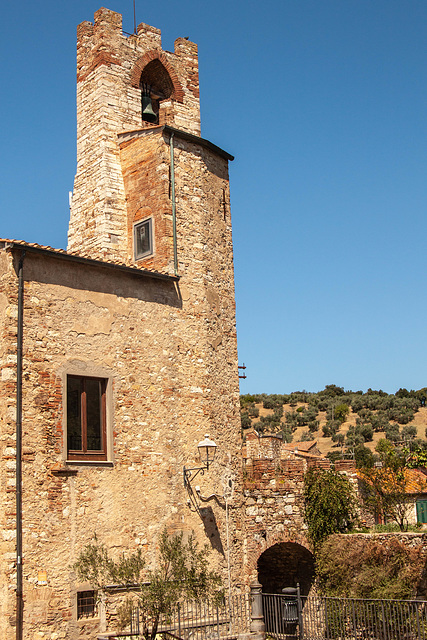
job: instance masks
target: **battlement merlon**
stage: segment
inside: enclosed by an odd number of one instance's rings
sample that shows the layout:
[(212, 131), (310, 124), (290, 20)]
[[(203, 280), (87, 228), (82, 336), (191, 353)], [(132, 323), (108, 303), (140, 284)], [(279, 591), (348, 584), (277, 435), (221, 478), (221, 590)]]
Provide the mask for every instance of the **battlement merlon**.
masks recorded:
[[(94, 22), (84, 21), (77, 26), (77, 36), (90, 36), (97, 32), (107, 32), (111, 33), (115, 31), (118, 35), (123, 35), (122, 26), (122, 15), (106, 8), (100, 8), (94, 15)], [(161, 36), (161, 30), (155, 27), (142, 22), (137, 25), (137, 36), (151, 39), (153, 43), (156, 42), (158, 48), (162, 49)], [(175, 53), (178, 54), (177, 48), (183, 47), (193, 53), (197, 53), (197, 45), (186, 38), (177, 38), (175, 41)], [(135, 37), (133, 34), (131, 37)]]

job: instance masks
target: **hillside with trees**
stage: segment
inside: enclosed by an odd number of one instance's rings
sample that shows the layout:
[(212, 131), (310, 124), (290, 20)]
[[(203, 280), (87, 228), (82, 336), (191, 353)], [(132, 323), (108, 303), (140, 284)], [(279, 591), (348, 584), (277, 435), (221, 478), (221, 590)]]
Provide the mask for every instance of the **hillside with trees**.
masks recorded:
[(419, 464), (424, 466), (427, 461), (427, 388), (416, 390), (399, 389), (395, 394), (389, 394), (381, 390), (355, 391), (346, 391), (341, 387), (332, 384), (315, 393), (303, 391), (286, 394), (266, 394), (242, 395), (240, 399), (243, 437), (248, 429), (253, 428), (262, 435), (273, 434), (281, 435), (286, 442), (295, 442), (316, 440), (321, 453), (333, 459), (354, 458), (359, 466), (364, 466), (372, 456), (379, 441), (385, 439), (409, 450)]

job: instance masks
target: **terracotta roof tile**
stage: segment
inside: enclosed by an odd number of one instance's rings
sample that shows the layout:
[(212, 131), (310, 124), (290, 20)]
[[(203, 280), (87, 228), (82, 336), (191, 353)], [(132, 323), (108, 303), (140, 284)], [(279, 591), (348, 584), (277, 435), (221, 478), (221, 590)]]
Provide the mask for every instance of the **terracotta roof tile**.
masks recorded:
[(294, 454), (305, 458), (316, 459), (328, 459), (323, 456), (324, 455), (318, 454), (314, 454), (304, 451), (299, 450)]
[[(404, 469), (405, 478), (406, 482), (405, 493), (411, 495), (423, 493), (427, 493), (427, 478), (425, 473), (419, 469)], [(361, 480), (366, 480), (363, 471), (357, 470), (357, 475)]]
[(20, 240), (0, 238), (0, 244), (9, 245), (22, 246), (23, 248), (34, 249), (48, 252), (66, 257), (68, 256), (72, 258), (81, 258), (101, 265), (125, 267), (136, 272), (152, 273), (153, 275), (166, 276), (175, 279), (177, 278), (166, 272), (160, 272), (146, 267), (138, 266), (133, 264), (129, 265), (122, 261), (118, 260), (103, 260), (95, 258), (82, 252), (67, 251), (63, 249), (59, 249), (48, 246), (35, 243), (31, 243)]
[(283, 445), (283, 448), (287, 450), (293, 450), (298, 449), (298, 452), (303, 452), (303, 451), (307, 452), (311, 449), (316, 446), (317, 442), (315, 440), (311, 441), (307, 441), (297, 442), (287, 443)]

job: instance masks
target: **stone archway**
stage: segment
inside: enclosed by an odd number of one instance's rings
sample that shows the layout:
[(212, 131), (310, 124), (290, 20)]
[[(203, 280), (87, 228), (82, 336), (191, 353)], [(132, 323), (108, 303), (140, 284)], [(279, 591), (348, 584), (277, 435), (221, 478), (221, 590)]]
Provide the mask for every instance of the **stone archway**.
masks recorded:
[(281, 593), (284, 587), (295, 587), (299, 582), (302, 595), (308, 595), (314, 580), (315, 569), (314, 566), (314, 556), (308, 549), (299, 544), (292, 542), (280, 542), (265, 550), (258, 559), (257, 567), (258, 571), (258, 579), (262, 586), (264, 593)]

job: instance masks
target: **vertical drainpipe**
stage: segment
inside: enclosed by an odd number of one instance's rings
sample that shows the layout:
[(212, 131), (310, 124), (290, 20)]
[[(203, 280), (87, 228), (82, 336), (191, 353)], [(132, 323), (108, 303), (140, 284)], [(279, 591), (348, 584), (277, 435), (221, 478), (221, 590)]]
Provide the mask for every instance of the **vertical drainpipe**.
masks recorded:
[(17, 330), (17, 361), (16, 414), (16, 572), (17, 576), (16, 597), (16, 640), (22, 640), (23, 634), (23, 591), (22, 552), (22, 367), (23, 327), (24, 291), (23, 266), (25, 254), (25, 250), (21, 255), (18, 266), (18, 307)]
[(174, 162), (174, 134), (175, 133), (171, 132), (170, 137), (170, 156), (171, 178), (171, 191), (172, 207), (173, 229), (173, 238), (174, 260), (174, 275), (178, 277), (178, 268), (177, 247), (176, 224), (176, 210), (175, 187)]

